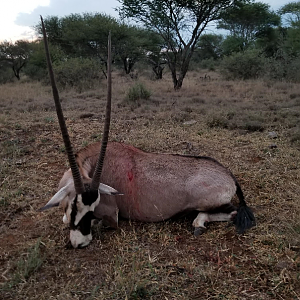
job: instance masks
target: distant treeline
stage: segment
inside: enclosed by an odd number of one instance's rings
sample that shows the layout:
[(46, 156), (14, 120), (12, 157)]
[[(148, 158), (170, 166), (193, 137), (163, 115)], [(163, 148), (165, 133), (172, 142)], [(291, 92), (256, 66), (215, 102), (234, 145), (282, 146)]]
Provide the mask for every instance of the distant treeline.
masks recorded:
[[(292, 81), (300, 81), (300, 13), (300, 1), (287, 4), (276, 12), (272, 11), (269, 5), (261, 2), (247, 1), (215, 1), (214, 6), (208, 1), (199, 2), (192, 1), (178, 2), (171, 8), (165, 5), (165, 1), (135, 1), (123, 0), (119, 9), (121, 20), (101, 13), (72, 14), (64, 17), (49, 16), (44, 19), (50, 47), (51, 55), (58, 83), (62, 88), (75, 86), (81, 89), (90, 88), (96, 80), (106, 76), (107, 42), (108, 31), (112, 32), (113, 58), (114, 69), (122, 70), (126, 74), (136, 77), (134, 70), (140, 68), (151, 70), (153, 79), (162, 79), (166, 65), (170, 71), (175, 89), (181, 88), (185, 76), (189, 68), (200, 68), (220, 71), (226, 79), (247, 79), (260, 77)], [(20, 78), (24, 75), (31, 80), (47, 80), (46, 64), (42, 39), (31, 42), (22, 40), (14, 42), (0, 42), (0, 83), (5, 83)], [(211, 21), (215, 21), (218, 29), (227, 30), (227, 35), (205, 33), (206, 26)], [(41, 38), (41, 26), (39, 23), (34, 29)], [(127, 18), (135, 21), (139, 26), (126, 23)], [(157, 2), (155, 6), (150, 3)]]

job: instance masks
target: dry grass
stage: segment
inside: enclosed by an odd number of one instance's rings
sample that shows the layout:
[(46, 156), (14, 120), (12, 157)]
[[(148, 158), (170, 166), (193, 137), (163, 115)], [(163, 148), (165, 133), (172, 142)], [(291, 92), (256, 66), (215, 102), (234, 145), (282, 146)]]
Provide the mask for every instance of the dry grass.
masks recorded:
[[(130, 143), (145, 150), (161, 152), (173, 152), (214, 157), (230, 168), (240, 181), (249, 204), (254, 209), (258, 225), (242, 236), (236, 234), (234, 228), (224, 224), (211, 224), (208, 232), (196, 239), (192, 234), (191, 217), (179, 220), (153, 224), (145, 224), (123, 220), (118, 231), (94, 228), (94, 239), (90, 246), (82, 250), (70, 250), (65, 247), (68, 237), (68, 229), (62, 224), (62, 214), (57, 208), (42, 214), (36, 211), (55, 193), (57, 184), (67, 165), (49, 87), (34, 83), (8, 84), (0, 87), (0, 141), (1, 145), (0, 202), (0, 265), (0, 299), (206, 299), (300, 299), (300, 224), (299, 220), (300, 210), (300, 150), (299, 124), (300, 108), (300, 86), (291, 83), (254, 81), (242, 82), (232, 82), (217, 80), (206, 81), (200, 79), (204, 74), (190, 73), (181, 91), (174, 92), (169, 78), (155, 82), (142, 78), (138, 79), (151, 93), (150, 100), (142, 100), (137, 104), (124, 101), (129, 88), (136, 82), (114, 73), (113, 113), (111, 133), (111, 139)], [(99, 89), (78, 94), (71, 90), (62, 93), (63, 105), (76, 150), (98, 139), (102, 128), (105, 88), (102, 82)], [(276, 131), (277, 138), (273, 139), (267, 135), (269, 131)], [(191, 125), (183, 124), (191, 119), (197, 122)]]

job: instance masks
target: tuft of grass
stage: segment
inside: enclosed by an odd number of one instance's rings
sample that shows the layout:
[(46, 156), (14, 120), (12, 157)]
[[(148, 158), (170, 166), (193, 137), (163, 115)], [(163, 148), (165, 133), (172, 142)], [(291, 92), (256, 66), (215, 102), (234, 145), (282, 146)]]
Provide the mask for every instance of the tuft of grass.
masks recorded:
[(7, 197), (0, 197), (0, 207), (8, 207), (10, 203)]
[(233, 112), (227, 112), (229, 113), (214, 114), (210, 115), (207, 119), (206, 123), (209, 128), (223, 128), (232, 130), (237, 129), (241, 129), (246, 130), (251, 132), (260, 131), (258, 132), (264, 131), (265, 127), (265, 123), (263, 119), (260, 116), (252, 114), (247, 115), (247, 114), (242, 116)]
[(127, 93), (125, 100), (129, 101), (130, 102), (137, 102), (141, 100), (147, 100), (150, 98), (151, 94), (151, 92), (141, 83), (137, 83), (131, 87)]
[(294, 129), (291, 134), (290, 141), (292, 144), (296, 145), (300, 145), (300, 127), (298, 127)]
[(265, 127), (263, 122), (258, 120), (247, 120), (243, 126), (240, 126), (241, 129), (244, 129), (252, 132), (259, 131), (259, 132), (264, 131)]
[(229, 121), (227, 115), (221, 114), (212, 114), (207, 118), (206, 125), (210, 128), (228, 128), (229, 124)]
[(8, 157), (15, 157), (21, 154), (20, 141), (18, 138), (14, 138), (16, 139), (7, 140), (2, 143), (2, 153)]
[(86, 140), (82, 142), (82, 147), (85, 147), (89, 145), (89, 141), (86, 141)]
[(55, 121), (53, 117), (47, 117), (44, 119), (46, 123), (53, 123)]
[(34, 246), (30, 248), (28, 252), (27, 259), (25, 258), (21, 258), (17, 263), (17, 270), (16, 277), (18, 278), (22, 278), (26, 280), (42, 266), (43, 260), (40, 249), (41, 245), (41, 239), (38, 239)]
[(290, 94), (289, 98), (290, 96), (290, 99), (295, 99), (300, 98), (300, 94), (298, 93), (294, 93)]
[(146, 286), (140, 285), (139, 285), (135, 287), (135, 288), (131, 293), (129, 299), (132, 300), (138, 300), (147, 299), (149, 295), (149, 291)]
[(43, 263), (44, 259), (42, 255), (40, 250), (41, 246), (41, 239), (37, 239), (39, 240), (31, 247), (28, 250), (26, 257), (21, 257), (17, 262), (15, 271), (11, 279), (4, 287), (5, 290), (10, 289), (22, 282), (27, 281), (33, 274), (39, 270)]
[(62, 144), (59, 148), (59, 152), (64, 153), (66, 152), (65, 146), (63, 145)]

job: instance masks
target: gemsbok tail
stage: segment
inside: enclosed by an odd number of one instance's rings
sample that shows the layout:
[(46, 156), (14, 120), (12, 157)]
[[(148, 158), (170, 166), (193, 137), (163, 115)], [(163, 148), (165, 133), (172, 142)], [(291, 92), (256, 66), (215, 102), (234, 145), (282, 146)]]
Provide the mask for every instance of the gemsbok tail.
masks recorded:
[(237, 188), (236, 193), (239, 200), (239, 206), (237, 210), (237, 213), (233, 221), (234, 224), (239, 234), (243, 234), (246, 230), (256, 225), (255, 218), (252, 211), (247, 205), (244, 199), (244, 196), (241, 188), (238, 182), (236, 180), (236, 186)]

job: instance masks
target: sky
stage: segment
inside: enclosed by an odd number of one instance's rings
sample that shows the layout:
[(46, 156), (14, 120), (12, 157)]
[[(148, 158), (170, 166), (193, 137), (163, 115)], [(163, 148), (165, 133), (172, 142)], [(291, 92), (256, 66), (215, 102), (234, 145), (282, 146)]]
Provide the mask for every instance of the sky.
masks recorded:
[[(35, 39), (35, 34), (32, 27), (38, 23), (40, 14), (44, 17), (53, 15), (61, 17), (73, 13), (98, 12), (107, 14), (117, 18), (119, 14), (114, 10), (121, 4), (116, 0), (39, 0), (8, 0), (1, 4), (0, 17), (0, 42), (5, 40), (14, 42), (15, 40), (24, 39), (31, 41)], [(274, 11), (287, 3), (292, 2), (292, 0), (260, 0), (261, 2), (268, 3)]]

